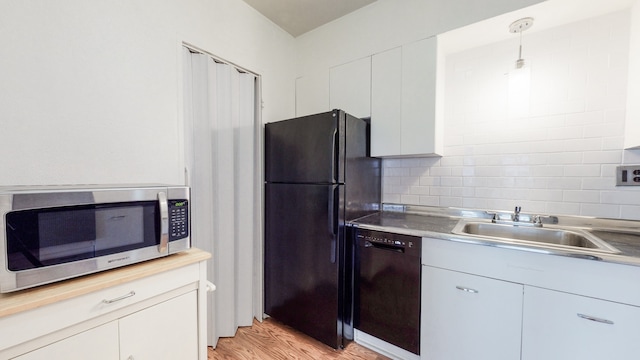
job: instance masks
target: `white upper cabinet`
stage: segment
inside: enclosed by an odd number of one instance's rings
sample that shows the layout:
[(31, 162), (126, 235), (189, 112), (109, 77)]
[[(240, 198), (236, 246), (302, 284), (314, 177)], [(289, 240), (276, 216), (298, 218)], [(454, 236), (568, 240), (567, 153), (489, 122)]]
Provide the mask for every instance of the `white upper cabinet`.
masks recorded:
[(402, 47), (392, 49), (372, 56), (372, 94), (371, 156), (383, 156), (401, 153), (402, 130), (401, 128), (402, 110)]
[(348, 63), (330, 68), (330, 102), (330, 109), (341, 109), (354, 116), (360, 118), (366, 118), (371, 116), (371, 57), (366, 57)]
[(371, 94), (372, 142), (372, 156), (442, 156), (442, 117), (439, 112), (438, 66), (437, 37), (431, 37), (416, 42), (407, 44), (372, 56)]
[(640, 149), (640, 102), (637, 101), (640, 95), (640, 1), (636, 1), (631, 10), (631, 20), (629, 57), (628, 80), (626, 119), (624, 149)]

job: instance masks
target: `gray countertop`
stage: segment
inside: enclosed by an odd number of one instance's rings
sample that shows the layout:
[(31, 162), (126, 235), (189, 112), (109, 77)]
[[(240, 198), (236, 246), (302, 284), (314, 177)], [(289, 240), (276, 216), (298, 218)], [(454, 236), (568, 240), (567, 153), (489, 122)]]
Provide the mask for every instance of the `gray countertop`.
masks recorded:
[(487, 211), (389, 204), (385, 204), (382, 211), (349, 222), (352, 226), (374, 230), (469, 243), (543, 253), (554, 255), (640, 266), (640, 221), (605, 219), (571, 216), (559, 216), (559, 225), (583, 228), (620, 251), (616, 254), (595, 253), (588, 250), (576, 249), (550, 248), (544, 245), (516, 244), (497, 241), (480, 237), (455, 234), (451, 232), (461, 219), (476, 219), (489, 221), (494, 211)]

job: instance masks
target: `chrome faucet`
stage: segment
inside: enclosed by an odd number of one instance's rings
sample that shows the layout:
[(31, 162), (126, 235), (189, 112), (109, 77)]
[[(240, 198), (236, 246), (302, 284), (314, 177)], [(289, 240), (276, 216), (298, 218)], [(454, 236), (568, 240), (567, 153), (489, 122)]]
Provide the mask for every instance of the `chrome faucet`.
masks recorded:
[(521, 210), (521, 208), (520, 206), (516, 206), (514, 210), (514, 212), (511, 216), (512, 221), (514, 222), (518, 222), (520, 220), (519, 218), (519, 214)]

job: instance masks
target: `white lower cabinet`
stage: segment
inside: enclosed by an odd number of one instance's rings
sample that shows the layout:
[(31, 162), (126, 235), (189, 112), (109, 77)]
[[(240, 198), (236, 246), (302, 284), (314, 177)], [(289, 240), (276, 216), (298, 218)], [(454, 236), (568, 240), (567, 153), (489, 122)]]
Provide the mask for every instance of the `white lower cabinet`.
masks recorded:
[(211, 255), (198, 249), (192, 249), (183, 253), (61, 282), (7, 295), (0, 295), (0, 359), (35, 360), (83, 360), (87, 359), (124, 360), (186, 360), (207, 359), (207, 296), (206, 261)]
[(616, 360), (638, 359), (640, 352), (640, 291), (636, 283), (640, 277), (640, 267), (545, 254), (429, 238), (423, 238), (422, 249), (423, 270), (421, 322), (421, 359), (426, 360), (453, 359), (566, 360), (570, 359), (591, 360), (611, 359)]
[(88, 330), (14, 358), (16, 360), (81, 360), (90, 359), (97, 360), (186, 359), (198, 359), (197, 308), (197, 291), (187, 293), (111, 322)]
[(523, 285), (424, 265), (422, 271), (421, 359), (430, 360), (461, 360), (472, 359), (511, 360), (520, 358), (521, 338)]
[(555, 360), (578, 359), (582, 360), (621, 359), (635, 359), (640, 353), (640, 343), (638, 339), (640, 332), (640, 307), (633, 306), (529, 286), (525, 286), (522, 344), (522, 360)]
[(196, 290), (133, 314), (119, 320), (120, 346), (120, 360), (137, 359), (198, 359), (197, 306), (197, 297)]
[(99, 360), (110, 360), (119, 359), (118, 324), (116, 320), (70, 337), (48, 345), (20, 356), (14, 358), (14, 360), (82, 360), (86, 359)]

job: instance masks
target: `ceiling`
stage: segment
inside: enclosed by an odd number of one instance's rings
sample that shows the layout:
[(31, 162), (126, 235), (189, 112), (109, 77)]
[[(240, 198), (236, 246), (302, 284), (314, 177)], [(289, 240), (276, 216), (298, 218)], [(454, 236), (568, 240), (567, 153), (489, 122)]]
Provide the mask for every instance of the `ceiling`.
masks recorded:
[(293, 36), (296, 37), (376, 1), (377, 0), (244, 0), (245, 2)]

